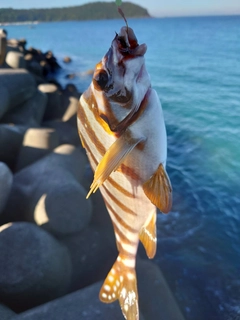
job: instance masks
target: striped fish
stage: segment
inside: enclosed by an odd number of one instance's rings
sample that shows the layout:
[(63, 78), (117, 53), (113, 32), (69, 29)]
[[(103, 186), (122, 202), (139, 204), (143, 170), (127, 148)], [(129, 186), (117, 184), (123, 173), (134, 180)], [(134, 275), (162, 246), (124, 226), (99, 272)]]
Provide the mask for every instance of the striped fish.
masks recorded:
[(87, 197), (99, 187), (113, 224), (117, 246), (119, 254), (117, 259), (105, 280), (100, 292), (100, 299), (104, 302), (109, 303), (118, 299), (125, 319), (130, 320), (139, 320), (137, 285), (135, 269), (136, 257), (139, 241), (143, 243), (148, 257), (153, 258), (156, 251), (156, 206), (164, 213), (170, 212), (172, 200), (172, 188), (167, 174), (165, 170), (167, 151), (166, 132), (161, 105), (156, 93), (151, 87), (150, 79), (145, 67), (144, 56), (147, 49), (145, 44), (139, 45), (136, 37), (132, 29), (124, 26), (116, 35), (108, 52), (96, 66), (91, 84), (81, 97), (78, 113), (78, 128), (81, 141), (87, 153), (92, 168), (94, 172), (94, 179)]

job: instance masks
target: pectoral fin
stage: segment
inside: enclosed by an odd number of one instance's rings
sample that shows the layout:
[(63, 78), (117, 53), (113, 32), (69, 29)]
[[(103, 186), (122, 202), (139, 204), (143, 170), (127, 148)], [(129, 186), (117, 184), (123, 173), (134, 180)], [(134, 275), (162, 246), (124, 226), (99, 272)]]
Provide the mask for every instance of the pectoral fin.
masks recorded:
[(156, 252), (156, 246), (157, 242), (156, 235), (156, 214), (155, 211), (151, 219), (148, 223), (147, 225), (143, 226), (140, 232), (139, 237), (140, 240), (144, 246), (145, 249), (148, 257), (150, 259), (154, 257)]
[(128, 154), (132, 151), (137, 144), (145, 140), (145, 138), (130, 138), (123, 134), (122, 136), (115, 141), (107, 151), (98, 165), (95, 172), (94, 176), (94, 180), (90, 188), (87, 198), (98, 189), (109, 176), (112, 172), (117, 170), (117, 169), (124, 160)]
[(166, 213), (167, 213), (171, 210), (172, 202), (172, 190), (171, 183), (167, 174), (162, 164), (160, 164), (157, 170), (148, 181), (146, 181), (143, 185), (143, 189), (146, 195), (151, 201), (153, 204), (159, 208), (161, 212)]

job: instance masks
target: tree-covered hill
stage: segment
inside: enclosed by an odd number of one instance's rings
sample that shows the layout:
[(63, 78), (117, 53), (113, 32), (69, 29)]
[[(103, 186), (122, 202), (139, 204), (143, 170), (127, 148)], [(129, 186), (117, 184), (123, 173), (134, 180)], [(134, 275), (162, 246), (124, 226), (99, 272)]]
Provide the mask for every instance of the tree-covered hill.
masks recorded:
[[(10, 8), (0, 9), (0, 23), (13, 22), (36, 21), (55, 21), (78, 20), (92, 20), (109, 19), (120, 18), (115, 2), (96, 2), (78, 6), (67, 7), (61, 8), (39, 9), (14, 9)], [(130, 2), (124, 2), (121, 7), (127, 17), (149, 17), (148, 11), (142, 7), (134, 4)]]

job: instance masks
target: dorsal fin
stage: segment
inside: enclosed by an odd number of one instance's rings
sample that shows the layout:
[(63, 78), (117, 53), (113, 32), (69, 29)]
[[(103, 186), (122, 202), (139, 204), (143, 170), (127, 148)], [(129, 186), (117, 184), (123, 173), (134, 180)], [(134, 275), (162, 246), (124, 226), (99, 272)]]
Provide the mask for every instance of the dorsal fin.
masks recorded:
[(143, 245), (146, 251), (148, 258), (152, 258), (155, 256), (157, 243), (156, 232), (156, 212), (154, 212), (151, 219), (148, 223), (148, 224), (143, 226), (139, 234), (139, 238)]
[(159, 208), (161, 212), (166, 213), (167, 213), (171, 210), (172, 202), (172, 190), (171, 183), (167, 174), (167, 173), (164, 168), (163, 164), (160, 164), (158, 168), (154, 174), (150, 177), (150, 179), (143, 184), (143, 189), (146, 195), (155, 206)]

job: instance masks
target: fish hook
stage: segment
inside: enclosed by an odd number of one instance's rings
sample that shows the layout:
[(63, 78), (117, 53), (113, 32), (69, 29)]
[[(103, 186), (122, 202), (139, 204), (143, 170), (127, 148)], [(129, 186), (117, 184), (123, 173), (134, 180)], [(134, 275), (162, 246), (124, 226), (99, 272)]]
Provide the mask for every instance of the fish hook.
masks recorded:
[(127, 30), (127, 34), (128, 32), (128, 24), (125, 16), (121, 8), (119, 7), (118, 6), (118, 11), (120, 15), (121, 15), (124, 20), (126, 24)]

